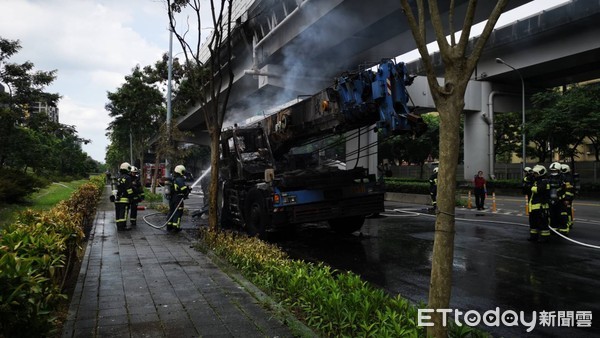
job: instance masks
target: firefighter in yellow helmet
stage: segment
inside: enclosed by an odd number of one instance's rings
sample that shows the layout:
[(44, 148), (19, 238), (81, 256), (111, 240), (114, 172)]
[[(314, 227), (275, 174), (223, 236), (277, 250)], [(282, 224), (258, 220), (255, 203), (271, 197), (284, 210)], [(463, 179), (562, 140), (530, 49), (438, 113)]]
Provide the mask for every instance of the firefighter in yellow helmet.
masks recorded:
[(188, 198), (190, 188), (185, 183), (185, 177), (184, 177), (186, 170), (183, 165), (177, 165), (174, 170), (172, 191), (170, 195), (169, 207), (170, 207), (168, 218), (169, 218), (167, 225), (167, 231), (173, 231), (177, 232), (181, 231), (181, 218), (183, 214), (184, 206), (183, 200)]
[(529, 241), (538, 241), (543, 242), (547, 241), (550, 235), (550, 231), (548, 227), (548, 199), (550, 186), (547, 179), (545, 178), (547, 171), (545, 167), (541, 165), (537, 165), (532, 168), (534, 180), (531, 189), (531, 193), (529, 201), (529, 216), (530, 234)]
[(115, 201), (115, 207), (117, 230), (122, 231), (130, 230), (131, 228), (127, 227), (127, 217), (131, 199), (133, 195), (132, 178), (131, 180), (130, 171), (131, 167), (129, 163), (123, 162), (120, 166), (117, 181)]

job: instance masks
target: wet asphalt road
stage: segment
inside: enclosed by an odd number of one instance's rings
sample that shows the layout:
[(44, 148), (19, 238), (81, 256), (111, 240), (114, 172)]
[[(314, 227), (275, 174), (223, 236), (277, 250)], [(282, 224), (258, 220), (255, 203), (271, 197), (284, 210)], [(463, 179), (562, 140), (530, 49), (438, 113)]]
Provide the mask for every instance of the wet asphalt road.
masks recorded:
[[(532, 311), (537, 311), (537, 326), (528, 334), (524, 325), (512, 326), (480, 327), (496, 336), (517, 337), (600, 337), (600, 249), (587, 247), (569, 242), (553, 235), (549, 243), (532, 243), (527, 241), (528, 228), (522, 200), (515, 198), (497, 198), (497, 213), (457, 208), (453, 284), (451, 307), (462, 311), (475, 310), (481, 313), (499, 308), (501, 314), (506, 310), (523, 311), (527, 320), (531, 320)], [(427, 302), (434, 232), (434, 216), (428, 213), (425, 206), (388, 202), (383, 217), (367, 220), (360, 233), (339, 237), (320, 224), (309, 224), (298, 229), (293, 238), (275, 239), (277, 243), (293, 257), (313, 261), (323, 261), (336, 268), (354, 271), (368, 281), (385, 289), (392, 294), (399, 294), (416, 303)], [(579, 202), (575, 212), (576, 222), (570, 238), (587, 244), (600, 246), (600, 202)], [(553, 327), (542, 326), (539, 320), (541, 311), (555, 311), (556, 316), (564, 316), (557, 311), (566, 311), (564, 315), (576, 315), (589, 310), (592, 314), (591, 327), (574, 327), (585, 322), (575, 320), (570, 324), (556, 320)]]

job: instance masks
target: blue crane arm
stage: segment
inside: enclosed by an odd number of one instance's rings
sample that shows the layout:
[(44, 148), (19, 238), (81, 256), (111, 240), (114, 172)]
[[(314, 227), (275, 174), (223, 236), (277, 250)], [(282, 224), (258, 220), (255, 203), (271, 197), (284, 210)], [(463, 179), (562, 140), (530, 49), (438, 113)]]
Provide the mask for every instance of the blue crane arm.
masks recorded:
[(411, 112), (407, 105), (409, 99), (406, 87), (412, 83), (413, 77), (409, 76), (403, 63), (396, 64), (393, 60), (385, 59), (379, 65), (376, 71), (364, 69), (356, 72), (348, 72), (337, 78), (334, 85), (258, 121), (268, 137), (275, 156), (285, 153), (292, 147), (299, 145), (313, 138), (332, 133), (341, 133), (376, 124), (377, 128), (384, 136), (405, 133), (420, 134), (426, 130), (426, 126), (421, 117)]

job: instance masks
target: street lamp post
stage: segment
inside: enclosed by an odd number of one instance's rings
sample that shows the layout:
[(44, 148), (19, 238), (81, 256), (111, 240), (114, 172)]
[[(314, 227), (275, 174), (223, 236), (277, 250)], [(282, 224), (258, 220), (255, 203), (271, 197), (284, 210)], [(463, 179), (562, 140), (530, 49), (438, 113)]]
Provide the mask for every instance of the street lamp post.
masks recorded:
[(497, 63), (501, 63), (515, 71), (518, 75), (521, 81), (522, 93), (522, 167), (521, 174), (523, 179), (525, 174), (524, 172), (526, 157), (526, 147), (525, 124), (525, 88), (524, 79), (520, 71), (512, 66), (508, 64), (500, 58), (496, 58), (495, 60)]

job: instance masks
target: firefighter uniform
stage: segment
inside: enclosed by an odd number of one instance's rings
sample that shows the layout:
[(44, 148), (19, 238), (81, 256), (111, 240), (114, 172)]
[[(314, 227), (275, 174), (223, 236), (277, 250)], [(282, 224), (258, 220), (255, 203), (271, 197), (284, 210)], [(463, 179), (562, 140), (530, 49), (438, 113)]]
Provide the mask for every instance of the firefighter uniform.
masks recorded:
[(132, 227), (136, 227), (137, 217), (137, 208), (139, 203), (144, 200), (145, 196), (144, 193), (144, 189), (141, 183), (139, 175), (139, 171), (136, 166), (132, 166), (130, 173), (132, 181), (133, 194), (132, 195), (129, 208), (130, 210), (130, 223)]
[(175, 167), (174, 172), (173, 184), (169, 204), (170, 209), (169, 212), (167, 226), (167, 231), (173, 231), (177, 232), (181, 231), (181, 218), (183, 214), (184, 206), (183, 200), (188, 198), (190, 188), (186, 185), (184, 176), (185, 172), (185, 168), (182, 164)]
[(129, 163), (125, 162), (120, 165), (119, 175), (117, 179), (117, 186), (115, 200), (115, 209), (117, 229), (118, 231), (131, 230), (127, 226), (127, 216), (131, 198), (133, 194), (133, 190), (131, 177), (129, 173), (130, 169)]
[(550, 176), (548, 180), (549, 186), (549, 225), (564, 235), (568, 235), (568, 224), (567, 209), (565, 204), (566, 196), (566, 186), (560, 171), (561, 167), (561, 163), (555, 162), (550, 165)]
[(522, 194), (526, 196), (527, 196), (527, 201), (529, 204), (529, 200), (531, 195), (531, 187), (533, 186), (534, 178), (532, 168), (528, 167), (524, 167), (524, 176), (522, 182)]
[(430, 198), (431, 196), (433, 210), (436, 210), (437, 206), (437, 200), (436, 202), (437, 197), (437, 193), (438, 173), (438, 167), (433, 168), (433, 174), (430, 176), (429, 181), (430, 186), (429, 188)]
[(573, 225), (573, 218), (572, 205), (575, 195), (575, 184), (573, 176), (570, 171), (570, 167), (566, 164), (561, 164), (561, 173), (563, 177), (563, 181), (565, 182), (565, 186), (564, 201), (566, 217), (566, 234), (568, 235)]
[(537, 164), (533, 169), (534, 175), (534, 181), (530, 190), (531, 194), (529, 200), (529, 216), (530, 234), (529, 241), (547, 241), (550, 235), (550, 231), (548, 227), (548, 192), (550, 188), (548, 181), (545, 179), (546, 171), (546, 167)]

